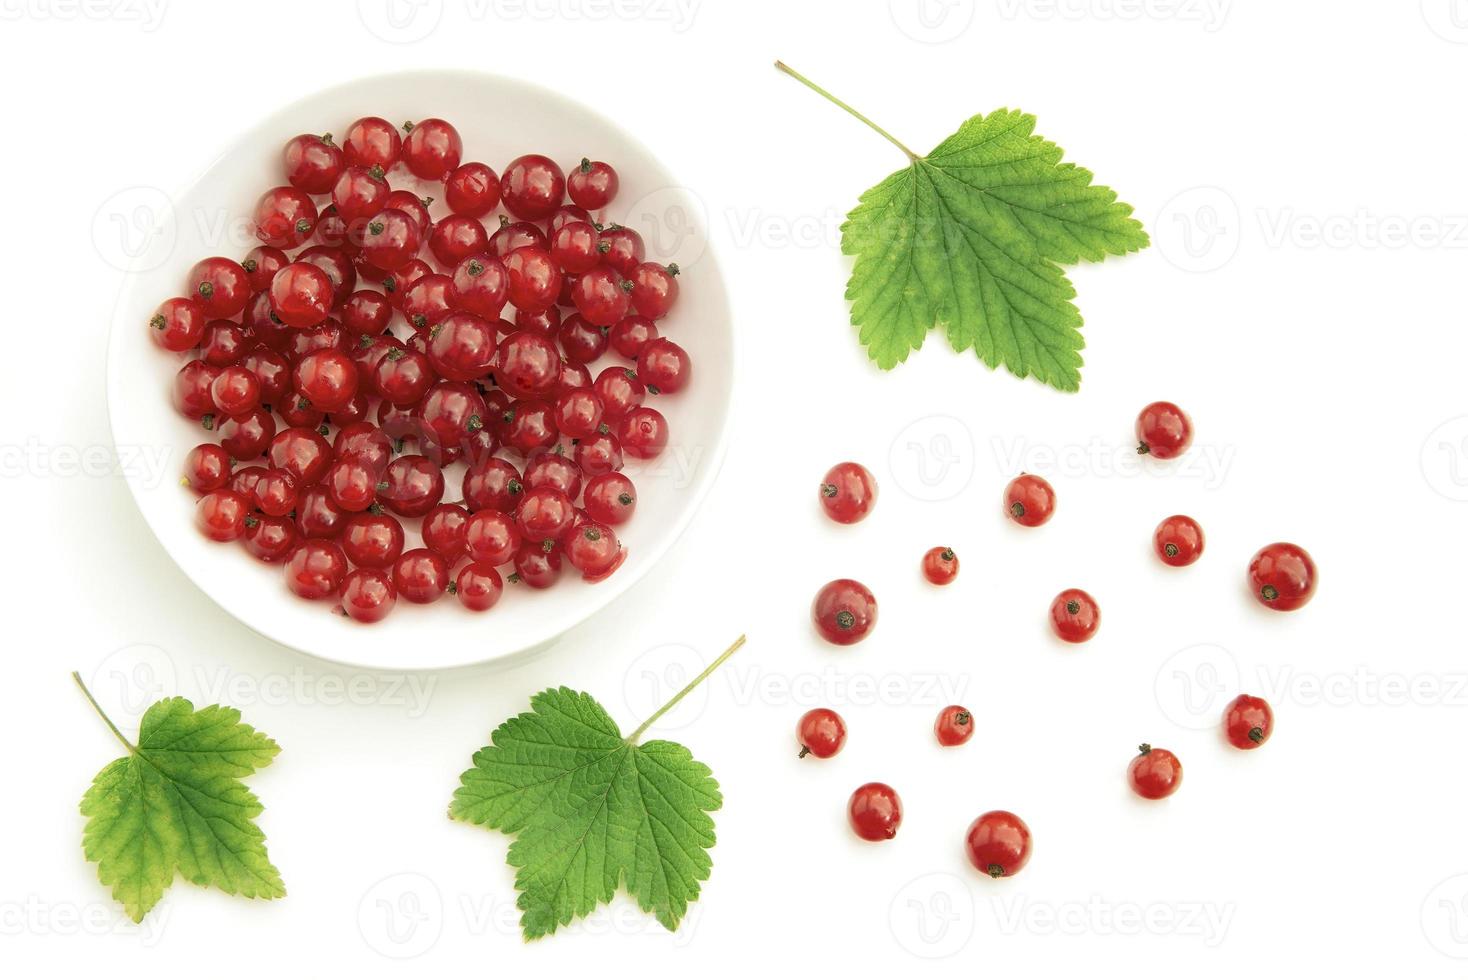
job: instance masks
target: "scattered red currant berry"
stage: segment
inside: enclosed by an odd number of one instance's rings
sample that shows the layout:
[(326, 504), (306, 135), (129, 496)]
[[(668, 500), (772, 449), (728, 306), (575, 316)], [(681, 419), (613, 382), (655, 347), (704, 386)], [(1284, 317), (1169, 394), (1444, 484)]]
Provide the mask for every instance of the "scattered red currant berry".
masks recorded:
[(323, 322), (329, 314), (334, 300), (334, 288), (327, 274), (313, 263), (296, 261), (278, 272), (270, 287), (270, 301), (273, 314), (288, 327), (307, 328)]
[(1298, 545), (1281, 542), (1268, 545), (1258, 551), (1251, 560), (1248, 571), (1252, 591), (1256, 599), (1269, 608), (1282, 611), (1296, 610), (1307, 604), (1313, 598), (1317, 581), (1316, 567), (1309, 553)]
[(329, 193), (336, 179), (345, 165), (343, 150), (334, 143), (330, 134), (319, 136), (312, 134), (303, 134), (293, 138), (286, 143), (283, 154), (286, 177), (291, 185), (309, 194), (320, 195)]
[(924, 577), (933, 585), (948, 585), (955, 579), (959, 569), (959, 562), (954, 551), (950, 548), (941, 546), (930, 549), (924, 554), (921, 567)]
[(307, 193), (294, 187), (282, 186), (266, 191), (256, 203), (253, 218), (257, 238), (267, 245), (282, 249), (294, 248), (310, 237), (315, 228), (318, 216), (315, 204)]
[(208, 321), (204, 308), (196, 301), (184, 298), (173, 298), (163, 302), (149, 319), (149, 334), (155, 344), (163, 349), (174, 352), (181, 352), (197, 346), (203, 338)]
[(869, 782), (858, 787), (852, 794), (848, 803), (848, 820), (857, 837), (870, 841), (881, 841), (893, 838), (900, 826), (902, 818), (902, 807), (900, 798), (894, 789), (885, 783)]
[(421, 179), (432, 181), (442, 180), (452, 171), (459, 167), (462, 154), (462, 141), (456, 129), (444, 120), (436, 118), (428, 118), (416, 123), (407, 123), (403, 127), (407, 133), (402, 145), (401, 158), (408, 170)]
[(391, 568), (402, 553), (405, 543), (405, 533), (400, 521), (374, 507), (371, 511), (351, 514), (344, 522), (338, 542), (353, 565), (378, 569)]
[(1163, 520), (1154, 531), (1154, 548), (1159, 558), (1166, 564), (1173, 567), (1184, 567), (1195, 563), (1204, 551), (1205, 539), (1201, 526), (1192, 518), (1182, 515), (1174, 515)]
[(385, 618), (394, 608), (397, 598), (397, 591), (389, 575), (380, 568), (355, 568), (344, 579), (340, 592), (340, 597), (343, 610), (348, 617), (363, 623), (375, 623)]
[(499, 600), (503, 591), (503, 582), (497, 570), (489, 565), (477, 562), (470, 562), (459, 570), (453, 588), (454, 593), (465, 608), (475, 611), (485, 611), (493, 607)]
[(877, 500), (877, 484), (871, 473), (864, 467), (854, 462), (842, 462), (828, 470), (820, 485), (819, 499), (828, 517), (841, 524), (853, 524), (865, 519), (871, 512)]
[(279, 562), (286, 558), (300, 539), (296, 524), (287, 517), (274, 517), (266, 515), (251, 515), (245, 518), (245, 529), (242, 541), (245, 550), (259, 561), (270, 564)]
[(631, 305), (637, 313), (652, 320), (656, 320), (666, 316), (676, 301), (678, 294), (678, 281), (679, 268), (676, 263), (665, 266), (651, 262), (644, 262), (637, 266), (630, 277), (632, 288), (630, 292)]
[(1133, 758), (1128, 768), (1128, 777), (1131, 788), (1141, 797), (1151, 800), (1163, 799), (1171, 795), (1181, 786), (1183, 774), (1181, 763), (1171, 751), (1164, 749), (1155, 749), (1144, 742), (1139, 748), (1139, 754)]
[(566, 193), (576, 205), (588, 211), (595, 211), (607, 206), (617, 193), (619, 186), (617, 171), (608, 164), (583, 158), (566, 178)]
[(233, 463), (228, 454), (220, 446), (210, 443), (204, 443), (193, 448), (185, 459), (183, 484), (199, 494), (205, 494), (224, 487), (231, 477)]
[(686, 351), (679, 345), (665, 338), (653, 338), (642, 347), (637, 360), (637, 375), (652, 393), (670, 394), (682, 390), (690, 383), (692, 371), (691, 361)]
[(666, 447), (670, 436), (666, 420), (660, 412), (642, 404), (628, 411), (617, 423), (616, 434), (624, 453), (639, 459), (655, 459)]
[(974, 727), (971, 712), (965, 707), (958, 705), (951, 705), (942, 709), (934, 724), (934, 733), (940, 745), (948, 747), (964, 744), (973, 735)]
[(1031, 851), (1031, 833), (1025, 822), (1010, 811), (996, 810), (982, 814), (969, 826), (965, 840), (967, 855), (974, 867), (993, 878), (1010, 877), (1022, 870), (1029, 859)]
[(1100, 610), (1094, 599), (1085, 591), (1078, 589), (1067, 589), (1059, 594), (1051, 604), (1050, 617), (1053, 630), (1060, 639), (1069, 643), (1079, 643), (1089, 640), (1097, 631), (1100, 621)]
[(511, 562), (522, 543), (521, 534), (514, 520), (506, 513), (492, 509), (484, 509), (472, 513), (465, 526), (464, 537), (465, 549), (472, 560), (493, 567)]
[(241, 537), (245, 530), (245, 522), (252, 506), (242, 494), (225, 488), (211, 492), (200, 498), (195, 507), (195, 524), (208, 539), (221, 542), (233, 541)]
[(515, 217), (524, 221), (538, 221), (549, 217), (561, 204), (565, 194), (566, 182), (561, 169), (549, 158), (539, 154), (529, 154), (517, 158), (507, 165), (502, 173), (501, 186), (504, 207)]
[(390, 170), (398, 163), (402, 141), (396, 126), (381, 117), (364, 117), (353, 122), (347, 129), (342, 148), (346, 165), (367, 168), (378, 166), (384, 171)]
[(1228, 742), (1235, 747), (1244, 750), (1252, 750), (1264, 744), (1272, 734), (1273, 713), (1269, 703), (1262, 698), (1242, 693), (1229, 703), (1224, 713), (1224, 730)]
[(334, 541), (318, 538), (308, 538), (296, 546), (285, 562), (284, 571), (287, 587), (298, 596), (307, 599), (321, 599), (337, 594), (348, 571), (348, 561), (340, 546)]
[(445, 177), (445, 200), (451, 211), (477, 218), (488, 214), (499, 205), (501, 192), (499, 178), (492, 169), (483, 163), (471, 162), (459, 166)]
[(1192, 440), (1192, 424), (1187, 414), (1175, 404), (1163, 401), (1148, 404), (1139, 414), (1136, 423), (1137, 453), (1165, 460), (1175, 458), (1187, 450)]
[(586, 484), (583, 501), (586, 512), (592, 520), (609, 525), (618, 525), (624, 523), (632, 517), (636, 507), (636, 496), (633, 484), (624, 474), (614, 472), (601, 474), (593, 478)]
[(843, 748), (846, 740), (846, 726), (841, 716), (830, 708), (817, 708), (803, 713), (797, 725), (797, 741), (800, 746), (799, 759), (811, 755), (819, 759), (831, 758)]
[(1005, 510), (1012, 521), (1026, 527), (1035, 527), (1045, 524), (1053, 515), (1056, 504), (1056, 497), (1052, 486), (1044, 478), (1030, 474), (1021, 474), (1007, 485), (1004, 498)]
[(244, 308), (252, 290), (248, 274), (241, 264), (225, 257), (210, 257), (202, 260), (194, 265), (187, 276), (192, 296), (210, 318), (230, 318), (240, 313)]
[(429, 603), (435, 601), (446, 592), (449, 582), (449, 566), (441, 556), (425, 548), (404, 552), (393, 565), (393, 581), (399, 595), (406, 600), (415, 603)]
[(836, 579), (823, 586), (814, 599), (811, 610), (812, 621), (820, 635), (829, 642), (839, 645), (850, 645), (865, 639), (877, 623), (877, 603), (872, 592), (859, 582), (849, 579)]
[(584, 575), (586, 579), (599, 581), (621, 564), (625, 553), (615, 533), (611, 528), (593, 521), (588, 521), (578, 524), (567, 533), (564, 548), (565, 560)]

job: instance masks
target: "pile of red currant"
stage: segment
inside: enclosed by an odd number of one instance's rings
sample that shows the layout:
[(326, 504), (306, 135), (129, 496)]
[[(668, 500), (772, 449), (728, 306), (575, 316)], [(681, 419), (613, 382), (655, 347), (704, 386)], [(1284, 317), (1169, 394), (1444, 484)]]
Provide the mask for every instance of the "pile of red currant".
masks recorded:
[[(185, 295), (163, 301), (148, 322), (148, 334), (159, 348), (188, 356), (173, 382), (173, 403), (215, 437), (189, 452), (183, 482), (197, 494), (196, 525), (213, 541), (241, 540), (251, 556), (283, 566), (287, 588), (304, 599), (338, 599), (341, 613), (366, 623), (384, 619), (399, 598), (425, 604), (450, 591), (470, 610), (488, 610), (503, 593), (500, 567), (513, 566), (509, 581), (546, 589), (559, 579), (564, 561), (593, 582), (614, 573), (627, 553), (614, 530), (636, 510), (636, 489), (622, 471), (624, 456), (650, 460), (668, 446), (669, 423), (646, 398), (679, 392), (691, 382), (690, 356), (658, 329), (678, 298), (678, 268), (646, 261), (637, 231), (598, 220), (619, 189), (617, 171), (585, 158), (567, 174), (546, 155), (520, 155), (498, 174), (484, 163), (462, 161), (462, 139), (450, 123), (432, 118), (398, 128), (378, 116), (353, 121), (339, 144), (329, 135), (296, 135), (283, 148), (285, 184), (265, 191), (254, 208), (253, 225), (261, 244), (242, 258), (206, 257), (188, 272)], [(462, 462), (462, 500), (445, 503), (446, 467)], [(420, 532), (423, 546), (405, 550), (409, 530)], [(604, 354), (613, 360), (593, 375)]]
[[(1252, 594), (1263, 606), (1280, 611), (1298, 610), (1312, 599), (1318, 578), (1311, 556), (1298, 545), (1277, 542), (1258, 550), (1246, 570)], [(965, 845), (972, 865), (993, 877), (1011, 876), (1023, 868), (1031, 853), (1031, 833), (1023, 820), (1009, 811), (997, 810), (981, 814), (968, 828)], [(842, 646), (861, 642), (876, 626), (878, 605), (872, 591), (856, 580), (839, 579), (822, 586), (811, 607), (811, 618), (818, 633), (827, 641)], [(868, 469), (846, 461), (830, 469), (820, 486), (819, 499), (829, 518), (844, 524), (858, 523), (871, 513), (877, 498), (877, 484)], [(1137, 420), (1138, 453), (1169, 460), (1185, 453), (1192, 441), (1192, 421), (1176, 404), (1157, 401), (1143, 408)], [(856, 788), (848, 802), (848, 819), (856, 835), (876, 842), (894, 837), (902, 821), (902, 802), (895, 790), (885, 783), (871, 782)], [(1182, 785), (1183, 767), (1173, 752), (1142, 743), (1127, 769), (1128, 784), (1137, 795), (1150, 800), (1167, 798)], [(1037, 475), (1021, 474), (1005, 487), (1003, 511), (1016, 525), (1031, 528), (1046, 524), (1055, 513), (1057, 496), (1051, 484)], [(1226, 707), (1222, 721), (1223, 737), (1235, 748), (1249, 750), (1261, 746), (1273, 732), (1273, 710), (1264, 699), (1242, 693)], [(1054, 635), (1067, 643), (1082, 643), (1095, 636), (1101, 621), (1099, 605), (1089, 593), (1075, 588), (1063, 591), (1050, 603), (1049, 618)], [(1185, 567), (1199, 560), (1204, 548), (1204, 533), (1196, 520), (1177, 514), (1163, 520), (1152, 535), (1156, 555), (1166, 566)], [(816, 708), (800, 717), (796, 733), (801, 757), (829, 758), (839, 752), (846, 742), (846, 724), (839, 714), (828, 708)], [(933, 730), (940, 746), (965, 744), (973, 733), (973, 714), (962, 705), (950, 705), (940, 712)], [(956, 578), (960, 563), (951, 547), (934, 547), (921, 560), (922, 574), (934, 585), (947, 585)]]

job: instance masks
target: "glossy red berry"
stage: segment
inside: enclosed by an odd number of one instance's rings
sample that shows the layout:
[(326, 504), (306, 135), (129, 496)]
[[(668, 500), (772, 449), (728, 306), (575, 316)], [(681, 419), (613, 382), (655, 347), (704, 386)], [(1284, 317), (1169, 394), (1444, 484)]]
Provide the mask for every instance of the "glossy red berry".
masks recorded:
[(891, 786), (878, 782), (869, 782), (858, 787), (852, 794), (848, 803), (848, 819), (851, 827), (858, 837), (870, 841), (881, 841), (893, 838), (900, 826), (902, 818), (902, 804), (899, 796)]
[(634, 230), (620, 225), (612, 224), (602, 230), (599, 247), (602, 251), (603, 262), (625, 278), (631, 276), (644, 258), (645, 248), (641, 235)]
[(638, 314), (656, 320), (666, 316), (676, 301), (678, 294), (677, 276), (680, 270), (676, 263), (665, 266), (657, 263), (645, 262), (637, 265), (629, 278), (632, 283), (630, 294), (631, 304)]
[(282, 469), (272, 468), (266, 470), (255, 483), (253, 491), (253, 502), (256, 509), (269, 516), (282, 517), (292, 512), (297, 505), (299, 493), (295, 478), (288, 472)]
[(266, 245), (259, 245), (250, 250), (240, 264), (247, 276), (251, 292), (260, 292), (268, 289), (276, 273), (291, 261), (286, 253), (279, 248)]
[(380, 167), (365, 168), (348, 166), (338, 177), (331, 191), (331, 201), (337, 215), (344, 224), (345, 240), (336, 244), (360, 243), (367, 220), (384, 209), (391, 190)]
[(453, 381), (467, 382), (482, 377), (492, 369), (496, 347), (496, 327), (493, 321), (468, 313), (456, 312), (448, 315), (431, 330), (427, 346), (427, 356), (434, 370), (441, 376)]
[(242, 494), (226, 489), (211, 491), (196, 502), (194, 514), (196, 527), (209, 539), (221, 542), (233, 541), (241, 537), (245, 530), (245, 521), (250, 512), (251, 505)]
[(406, 517), (421, 517), (436, 506), (443, 497), (444, 479), (440, 468), (423, 455), (406, 455), (398, 458), (388, 465), (377, 485), (378, 499), (393, 512)]
[(507, 460), (499, 458), (489, 458), (469, 467), (465, 473), (462, 485), (462, 495), (466, 506), (472, 511), (488, 509), (511, 513), (517, 509), (525, 488), (520, 471)]
[(507, 300), (519, 311), (533, 313), (545, 310), (555, 305), (561, 286), (561, 273), (547, 250), (539, 246), (529, 245), (514, 249), (503, 259), (507, 278)]
[(943, 708), (935, 721), (934, 732), (939, 744), (946, 747), (961, 745), (969, 740), (975, 730), (972, 715), (968, 709), (959, 705), (951, 705)]
[(397, 126), (380, 117), (371, 116), (358, 119), (349, 126), (342, 142), (344, 161), (347, 165), (367, 168), (378, 166), (384, 171), (390, 170), (398, 163), (402, 142)]
[(450, 581), (448, 563), (439, 555), (428, 549), (424, 548), (404, 552), (393, 565), (393, 581), (398, 593), (403, 599), (415, 603), (431, 603), (444, 594)]
[(445, 177), (444, 187), (445, 201), (452, 212), (480, 218), (492, 211), (499, 205), (501, 193), (499, 178), (492, 169), (483, 163), (472, 162), (460, 165)]
[(491, 255), (502, 259), (517, 248), (531, 245), (548, 249), (550, 244), (549, 239), (543, 230), (536, 224), (526, 221), (511, 222), (502, 215), (500, 225), (491, 236), (489, 251)]
[(302, 537), (334, 538), (340, 531), (347, 518), (347, 514), (332, 501), (326, 489), (318, 485), (306, 490), (298, 502), (296, 514), (296, 527)]
[(314, 230), (318, 216), (315, 204), (307, 193), (294, 187), (282, 186), (266, 191), (257, 202), (253, 215), (256, 237), (267, 245), (283, 249), (294, 248), (309, 238)]
[(812, 620), (819, 634), (829, 642), (839, 645), (849, 645), (864, 640), (877, 623), (877, 603), (872, 592), (859, 582), (849, 579), (837, 579), (828, 583), (818, 591), (811, 608)]
[(221, 446), (234, 458), (240, 460), (252, 460), (264, 453), (275, 434), (275, 422), (273, 417), (259, 407), (237, 417), (226, 418), (215, 427)]
[(239, 324), (229, 320), (216, 319), (208, 322), (204, 334), (199, 343), (200, 359), (213, 366), (221, 368), (236, 364), (245, 354), (252, 344), (254, 338)]
[(466, 553), (466, 537), (467, 525), (470, 518), (469, 512), (457, 504), (447, 503), (436, 506), (424, 516), (421, 528), (421, 533), (425, 546), (439, 554), (452, 564)]
[(1225, 735), (1230, 745), (1243, 750), (1252, 750), (1264, 744), (1272, 734), (1273, 722), (1273, 713), (1269, 703), (1262, 698), (1242, 693), (1226, 706), (1223, 718)]
[(318, 431), (302, 427), (294, 427), (283, 430), (275, 436), (269, 446), (268, 457), (271, 466), (284, 469), (291, 473), (301, 487), (311, 487), (320, 482), (333, 460), (333, 447)]
[(635, 407), (641, 405), (645, 399), (646, 389), (633, 371), (624, 368), (612, 366), (599, 373), (593, 384), (594, 391), (602, 399), (605, 419), (610, 420), (620, 419)]
[(560, 168), (548, 157), (538, 154), (529, 154), (517, 158), (505, 167), (502, 175), (501, 188), (504, 207), (519, 220), (540, 221), (549, 216), (561, 205), (566, 189), (565, 177)]
[(572, 299), (578, 311), (592, 326), (609, 328), (628, 313), (630, 306), (630, 296), (631, 282), (610, 267), (603, 265), (577, 277), (571, 291)]
[(588, 211), (596, 211), (607, 206), (619, 190), (619, 179), (616, 170), (607, 163), (583, 158), (566, 178), (566, 193), (576, 205)]
[(1165, 798), (1173, 794), (1181, 785), (1183, 774), (1181, 763), (1168, 749), (1155, 749), (1144, 742), (1139, 748), (1139, 754), (1133, 758), (1128, 768), (1128, 780), (1133, 791), (1144, 798), (1154, 800)]
[(811, 755), (820, 759), (831, 758), (844, 747), (847, 732), (844, 721), (838, 713), (829, 708), (816, 708), (804, 713), (798, 721), (796, 733), (800, 747), (799, 758)]
[(284, 147), (283, 160), (287, 180), (293, 186), (309, 194), (320, 195), (329, 193), (336, 179), (345, 165), (343, 150), (334, 143), (330, 134), (319, 136), (312, 134), (303, 134), (290, 139)]
[(284, 573), (287, 587), (298, 596), (307, 599), (321, 599), (337, 594), (348, 571), (348, 562), (341, 548), (335, 541), (319, 538), (307, 538), (294, 549), (284, 563)]
[(1307, 604), (1313, 597), (1317, 582), (1317, 572), (1312, 558), (1306, 550), (1295, 544), (1280, 542), (1265, 546), (1256, 553), (1249, 564), (1248, 573), (1252, 592), (1256, 599), (1268, 608), (1283, 611), (1296, 610)]
[(460, 569), (454, 584), (454, 593), (465, 608), (475, 611), (485, 611), (493, 607), (500, 599), (503, 589), (503, 581), (494, 567), (478, 562), (470, 562)]
[(356, 364), (349, 355), (337, 348), (329, 348), (310, 352), (297, 362), (292, 375), (295, 389), (315, 409), (322, 412), (333, 412), (345, 407), (357, 393), (359, 380)]
[(632, 481), (621, 473), (611, 472), (593, 477), (585, 486), (583, 504), (588, 516), (593, 520), (608, 525), (618, 525), (624, 523), (632, 517), (636, 508), (636, 492)]
[(1094, 599), (1085, 591), (1078, 589), (1066, 589), (1054, 599), (1050, 608), (1051, 625), (1057, 637), (1066, 642), (1077, 643), (1089, 640), (1097, 632), (1101, 616), (1099, 608)]
[(1021, 474), (1008, 484), (1005, 491), (1004, 504), (1006, 512), (1012, 521), (1026, 527), (1035, 527), (1045, 524), (1053, 515), (1056, 504), (1055, 492), (1049, 483), (1041, 477), (1030, 474)]
[(397, 592), (389, 573), (377, 568), (356, 568), (346, 576), (341, 587), (340, 598), (343, 611), (349, 617), (362, 623), (373, 623), (381, 621), (390, 613), (396, 604)]
[(574, 388), (558, 396), (554, 404), (553, 420), (558, 431), (569, 438), (578, 439), (588, 437), (596, 431), (603, 418), (604, 406), (601, 397), (591, 388)]
[(514, 556), (515, 573), (512, 580), (521, 582), (533, 588), (544, 589), (552, 587), (559, 579), (562, 573), (562, 551), (560, 546), (547, 540), (541, 542), (525, 541)]
[(1139, 454), (1149, 454), (1159, 459), (1169, 459), (1177, 457), (1187, 450), (1192, 440), (1192, 423), (1187, 414), (1172, 402), (1159, 401), (1147, 405), (1138, 415), (1135, 428)]
[(313, 263), (297, 261), (287, 266), (278, 272), (270, 287), (271, 308), (278, 319), (289, 327), (308, 328), (323, 322), (328, 316), (334, 302), (334, 287), (328, 275)]
[(244, 534), (241, 539), (244, 549), (259, 561), (266, 563), (277, 563), (285, 559), (294, 548), (299, 539), (299, 533), (295, 523), (287, 517), (276, 517), (259, 514), (246, 517)]
[(871, 512), (875, 505), (878, 493), (875, 478), (866, 468), (855, 462), (842, 462), (827, 471), (819, 487), (819, 500), (827, 516), (838, 523), (853, 524), (865, 519)]
[(193, 448), (185, 459), (182, 482), (197, 493), (204, 494), (224, 487), (231, 477), (233, 463), (228, 454), (220, 446), (210, 443), (204, 443)]
[(559, 378), (561, 357), (553, 341), (533, 331), (519, 330), (504, 337), (499, 346), (499, 353), (494, 371), (496, 382), (509, 394), (518, 399), (544, 397), (552, 394)]
[(637, 360), (637, 375), (652, 393), (672, 394), (686, 388), (691, 379), (692, 371), (691, 361), (686, 351), (679, 345), (665, 338), (652, 338), (642, 347)]
[(924, 554), (921, 565), (924, 577), (933, 585), (947, 585), (955, 579), (959, 569), (959, 562), (955, 553), (951, 548), (941, 546), (930, 549)]
[(555, 263), (563, 272), (577, 275), (590, 271), (602, 261), (599, 246), (600, 236), (593, 224), (586, 221), (569, 221), (558, 227), (550, 237), (550, 254)]
[(624, 452), (630, 456), (641, 459), (655, 458), (666, 448), (669, 438), (669, 429), (665, 418), (659, 411), (642, 404), (632, 409), (618, 421), (615, 429), (616, 435)]
[(622, 357), (635, 362), (643, 349), (649, 342), (658, 338), (659, 334), (657, 326), (650, 319), (632, 313), (618, 321), (610, 330), (608, 337), (609, 347)]
[(252, 291), (248, 274), (240, 263), (228, 258), (216, 256), (204, 259), (195, 264), (189, 272), (187, 281), (191, 291), (190, 296), (199, 303), (207, 315), (212, 318), (231, 318), (242, 311)]
[(149, 334), (154, 343), (162, 349), (175, 352), (185, 351), (198, 345), (203, 338), (209, 318), (201, 305), (194, 300), (183, 298), (173, 298), (163, 302), (149, 319)]
[(259, 406), (261, 390), (260, 383), (253, 373), (239, 366), (230, 366), (221, 369), (210, 385), (211, 396), (218, 410), (231, 417), (241, 416)]
[(468, 257), (485, 253), (489, 248), (489, 237), (482, 224), (475, 218), (460, 214), (453, 214), (435, 224), (428, 238), (429, 250), (443, 267), (451, 269)]
[(403, 141), (401, 156), (402, 161), (413, 174), (423, 180), (435, 181), (442, 180), (452, 171), (459, 167), (462, 155), (462, 140), (456, 129), (446, 121), (436, 118), (428, 118), (418, 122), (405, 124), (406, 136)]
[(565, 560), (588, 580), (599, 581), (616, 569), (624, 561), (625, 551), (611, 527), (589, 520), (576, 524), (566, 535), (563, 544)]
[(344, 553), (353, 565), (381, 569), (391, 568), (404, 550), (405, 532), (401, 523), (392, 515), (382, 512), (378, 507), (371, 511), (351, 514), (343, 523), (338, 541)]
[(464, 543), (466, 551), (472, 560), (483, 563), (491, 567), (505, 564), (513, 559), (522, 542), (521, 534), (514, 520), (501, 510), (483, 509), (474, 512), (467, 520), (464, 530)]
[(1010, 877), (1023, 869), (1030, 857), (1032, 844), (1031, 832), (1025, 822), (1010, 811), (996, 810), (982, 814), (969, 826), (965, 838), (967, 856), (975, 868), (993, 878)]
[(486, 253), (481, 253), (462, 259), (454, 269), (447, 299), (453, 308), (491, 320), (498, 318), (508, 298), (507, 274), (502, 262)]
[(385, 208), (368, 219), (361, 243), (361, 257), (379, 269), (389, 272), (397, 270), (416, 257), (421, 243), (419, 226), (416, 220), (405, 212), (395, 208)]
[(1154, 548), (1158, 557), (1166, 564), (1173, 567), (1184, 567), (1195, 563), (1204, 551), (1205, 539), (1201, 526), (1192, 518), (1182, 515), (1174, 515), (1163, 520), (1154, 531)]

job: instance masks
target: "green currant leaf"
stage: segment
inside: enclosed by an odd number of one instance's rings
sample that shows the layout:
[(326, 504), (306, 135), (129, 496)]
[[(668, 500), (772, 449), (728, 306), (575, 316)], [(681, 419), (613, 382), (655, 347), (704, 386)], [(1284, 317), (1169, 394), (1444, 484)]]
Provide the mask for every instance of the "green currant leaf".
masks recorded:
[(846, 293), (860, 341), (883, 370), (892, 368), (921, 346), (930, 330), (941, 327), (956, 351), (971, 349), (991, 368), (1002, 366), (1019, 377), (1033, 377), (1063, 391), (1079, 389), (1083, 320), (1073, 301), (1076, 292), (1061, 266), (1134, 252), (1149, 245), (1149, 238), (1126, 204), (1108, 187), (1092, 184), (1092, 172), (1062, 161), (1063, 150), (1034, 133), (1035, 117), (1008, 108), (971, 118), (926, 156), (917, 155), (859, 113), (781, 63), (780, 68), (862, 120), (905, 152), (910, 164), (863, 193), (842, 227), (842, 252), (856, 257)]
[(722, 805), (722, 795), (710, 770), (679, 744), (658, 740), (639, 745), (637, 739), (653, 721), (711, 673), (743, 643), (742, 638), (628, 738), (593, 696), (564, 687), (546, 690), (531, 698), (531, 710), (507, 720), (491, 734), (491, 744), (475, 753), (451, 800), (450, 817), (514, 835), (507, 861), (515, 869), (523, 938), (542, 938), (611, 900), (620, 884), (668, 930), (675, 930), (710, 873), (715, 833), (711, 813)]
[(133, 920), (139, 923), (180, 873), (191, 882), (250, 898), (277, 898), (286, 895), (279, 873), (268, 859), (263, 833), (254, 822), (264, 808), (240, 779), (269, 764), (280, 750), (273, 740), (240, 721), (239, 711), (216, 705), (196, 710), (188, 700), (176, 697), (155, 702), (144, 715), (135, 745), (102, 715), (129, 753), (103, 767), (82, 799), (80, 809), (86, 820), (83, 838), (84, 856), (98, 865), (98, 875)]

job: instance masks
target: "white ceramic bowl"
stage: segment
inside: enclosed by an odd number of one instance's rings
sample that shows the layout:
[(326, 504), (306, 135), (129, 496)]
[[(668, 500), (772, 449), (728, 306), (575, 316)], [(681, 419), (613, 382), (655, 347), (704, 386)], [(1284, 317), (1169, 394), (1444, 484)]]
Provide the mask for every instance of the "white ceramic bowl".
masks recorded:
[[(150, 460), (149, 466), (123, 466), (138, 506), (165, 549), (205, 594), (254, 630), (284, 645), (322, 658), (373, 669), (432, 669), (481, 663), (541, 648), (627, 591), (658, 561), (683, 531), (716, 475), (723, 456), (732, 382), (732, 322), (724, 284), (708, 245), (701, 202), (666, 171), (649, 150), (600, 115), (551, 91), (515, 80), (459, 70), (373, 76), (310, 95), (247, 129), (189, 187), (171, 198), (171, 215), (156, 215), (153, 241), (136, 257), (116, 307), (109, 351), (108, 396), (112, 430), (121, 458)], [(185, 290), (184, 278), (193, 261), (217, 254), (240, 258), (254, 243), (248, 221), (256, 198), (268, 187), (283, 184), (280, 150), (289, 137), (305, 132), (342, 132), (352, 119), (377, 114), (395, 122), (438, 115), (454, 124), (463, 136), (465, 160), (483, 160), (498, 172), (519, 153), (544, 152), (567, 168), (585, 156), (612, 162), (621, 177), (621, 191), (602, 217), (642, 231), (650, 260), (679, 262), (681, 291), (676, 308), (659, 327), (689, 351), (695, 367), (690, 388), (654, 401), (670, 422), (672, 442), (659, 459), (625, 468), (638, 487), (638, 512), (617, 531), (630, 551), (624, 565), (602, 584), (585, 584), (568, 565), (559, 585), (544, 591), (508, 585), (499, 606), (487, 613), (470, 613), (449, 596), (425, 607), (400, 600), (387, 620), (367, 627), (332, 613), (331, 601), (306, 602), (286, 591), (279, 567), (261, 564), (236, 544), (210, 543), (193, 527), (194, 494), (178, 482), (184, 457), (193, 446), (211, 437), (171, 407), (171, 382), (187, 356), (165, 353), (148, 340), (146, 322), (158, 303)], [(429, 188), (397, 168), (389, 182), (441, 198), (441, 188)], [(459, 466), (449, 470), (445, 500), (459, 500)], [(410, 547), (417, 546), (416, 522), (408, 522)], [(440, 199), (431, 210), (436, 218), (445, 212)], [(406, 326), (398, 319), (393, 331), (406, 337)], [(609, 356), (591, 370), (616, 362)], [(483, 219), (492, 232), (498, 218)]]

